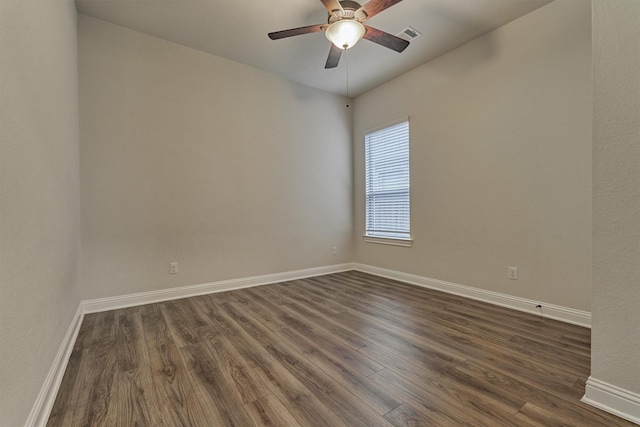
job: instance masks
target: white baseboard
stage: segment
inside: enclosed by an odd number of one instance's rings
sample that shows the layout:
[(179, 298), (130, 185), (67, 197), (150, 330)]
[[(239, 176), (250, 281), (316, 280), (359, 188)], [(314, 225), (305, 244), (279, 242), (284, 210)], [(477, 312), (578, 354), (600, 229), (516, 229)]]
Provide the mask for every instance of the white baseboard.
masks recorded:
[(585, 389), (585, 394), (581, 401), (595, 407), (640, 425), (640, 394), (629, 391), (589, 376)]
[(421, 276), (359, 263), (353, 263), (353, 269), (423, 287), (437, 290), (509, 308), (524, 312), (540, 315), (540, 310), (536, 308), (538, 304), (542, 305), (544, 317), (589, 328), (591, 327), (591, 313), (583, 311), (542, 302), (495, 292)]
[(292, 271), (251, 277), (219, 281), (215, 282), (139, 293), (119, 296), (82, 301), (83, 313), (92, 313), (177, 299), (262, 285), (270, 284), (309, 277), (346, 271), (353, 269), (353, 264), (347, 263)]
[(74, 315), (43, 385), (39, 393), (26, 422), (25, 427), (45, 426), (52, 409), (70, 357), (83, 319), (83, 312), (80, 304)]

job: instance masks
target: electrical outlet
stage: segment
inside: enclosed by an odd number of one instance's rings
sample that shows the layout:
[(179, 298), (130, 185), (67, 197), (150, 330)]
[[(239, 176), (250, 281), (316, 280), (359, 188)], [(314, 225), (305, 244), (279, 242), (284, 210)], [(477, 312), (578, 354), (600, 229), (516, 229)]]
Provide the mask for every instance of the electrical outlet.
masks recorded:
[(517, 280), (518, 278), (518, 274), (517, 267), (508, 267), (508, 278), (512, 280)]
[(338, 247), (334, 246), (332, 248), (332, 255), (336, 255), (337, 253), (337, 248)]
[(169, 273), (172, 274), (178, 274), (179, 272), (179, 267), (178, 262), (171, 262), (170, 265)]

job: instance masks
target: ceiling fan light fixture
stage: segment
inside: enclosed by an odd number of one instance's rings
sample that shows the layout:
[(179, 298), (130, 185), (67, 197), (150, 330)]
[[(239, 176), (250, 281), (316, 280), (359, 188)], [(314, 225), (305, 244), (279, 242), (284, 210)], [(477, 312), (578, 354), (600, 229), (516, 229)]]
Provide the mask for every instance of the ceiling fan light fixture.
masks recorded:
[(351, 19), (343, 19), (333, 23), (325, 30), (325, 34), (328, 40), (332, 42), (337, 47), (341, 49), (348, 49), (354, 46), (365, 34), (365, 27), (358, 21)]

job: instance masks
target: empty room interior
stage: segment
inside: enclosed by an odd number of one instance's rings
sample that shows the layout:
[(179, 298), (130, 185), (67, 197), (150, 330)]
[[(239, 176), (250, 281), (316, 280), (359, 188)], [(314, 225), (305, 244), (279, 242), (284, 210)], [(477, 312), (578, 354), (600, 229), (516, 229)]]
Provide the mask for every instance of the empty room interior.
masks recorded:
[[(207, 1), (0, 0), (0, 426), (148, 425), (323, 426), (632, 426), (640, 423), (640, 1), (634, 0), (368, 0)], [(407, 133), (403, 221), (376, 191), (374, 144), (402, 123)], [(364, 39), (343, 49), (327, 39), (338, 21), (356, 21)], [(378, 219), (390, 211), (395, 221), (391, 231)], [(401, 150), (383, 148), (381, 158)], [(293, 34), (276, 31), (307, 26)]]

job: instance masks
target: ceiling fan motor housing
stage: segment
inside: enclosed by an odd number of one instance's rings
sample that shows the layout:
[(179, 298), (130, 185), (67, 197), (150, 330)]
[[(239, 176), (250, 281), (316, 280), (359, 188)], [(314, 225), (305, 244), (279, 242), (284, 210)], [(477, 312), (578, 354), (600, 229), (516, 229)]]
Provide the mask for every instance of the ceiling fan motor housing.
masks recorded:
[(364, 11), (360, 10), (361, 8), (360, 4), (355, 1), (349, 0), (344, 0), (339, 2), (343, 10), (332, 10), (329, 15), (328, 23), (331, 24), (338, 21), (346, 19), (354, 19), (360, 22), (366, 19), (367, 15)]

